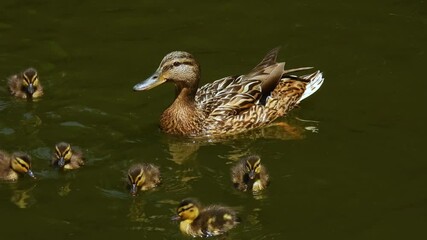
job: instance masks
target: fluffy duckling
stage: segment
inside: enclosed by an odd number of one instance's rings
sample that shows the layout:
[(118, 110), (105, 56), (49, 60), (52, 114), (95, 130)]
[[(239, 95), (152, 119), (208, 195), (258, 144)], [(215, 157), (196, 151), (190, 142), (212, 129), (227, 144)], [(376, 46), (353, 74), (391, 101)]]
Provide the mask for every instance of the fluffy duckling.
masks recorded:
[(26, 99), (31, 99), (41, 97), (43, 94), (43, 88), (39, 80), (37, 72), (34, 68), (29, 68), (21, 73), (11, 76), (8, 81), (10, 91), (13, 96)]
[(35, 177), (31, 169), (31, 157), (25, 153), (19, 152), (13, 153), (11, 157), (6, 152), (0, 151), (0, 180), (12, 181), (16, 181), (19, 177), (20, 174), (27, 174), (31, 177), (35, 179)]
[(232, 180), (236, 188), (242, 191), (251, 190), (249, 191), (257, 192), (266, 188), (269, 183), (269, 176), (265, 167), (261, 165), (261, 161), (260, 156), (254, 155), (242, 159), (234, 166), (232, 167), (231, 172)]
[(131, 166), (128, 171), (128, 183), (130, 187), (130, 191), (133, 196), (135, 196), (138, 190), (145, 191), (156, 187), (161, 181), (160, 176), (160, 172), (158, 167), (152, 164), (141, 163), (137, 164)]
[(78, 150), (74, 149), (72, 149), (70, 144), (65, 142), (61, 142), (55, 145), (55, 151), (53, 155), (52, 162), (51, 162), (53, 166), (56, 166), (63, 169), (75, 169), (79, 168), (84, 165), (84, 160), (82, 152)]
[(183, 234), (189, 235), (195, 237), (205, 237), (216, 236), (224, 233), (235, 227), (239, 222), (236, 212), (231, 209), (227, 207), (217, 205), (213, 205), (202, 208), (199, 202), (193, 199), (185, 199), (178, 205), (177, 212), (178, 216), (174, 218), (180, 221), (180, 229)]

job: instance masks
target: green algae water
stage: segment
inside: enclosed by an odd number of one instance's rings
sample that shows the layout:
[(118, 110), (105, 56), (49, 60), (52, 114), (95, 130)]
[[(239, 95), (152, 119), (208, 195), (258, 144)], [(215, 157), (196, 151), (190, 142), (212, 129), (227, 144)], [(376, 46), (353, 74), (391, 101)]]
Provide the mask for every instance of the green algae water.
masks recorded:
[[(2, 0), (0, 4), (0, 149), (8, 151), (25, 151), (33, 157), (33, 169), (38, 179), (33, 180), (25, 176), (16, 183), (0, 183), (0, 238), (9, 240), (26, 238), (33, 239), (188, 239), (179, 232), (178, 223), (171, 220), (179, 201), (187, 197), (194, 197), (206, 204), (220, 203), (238, 210), (242, 223), (226, 235), (227, 239), (426, 239), (427, 213), (427, 163), (424, 156), (427, 117), (423, 103), (427, 86), (424, 72), (427, 46), (427, 7), (425, 1), (309, 1), (128, 1), (107, 3), (96, 1), (58, 1), (44, 0), (30, 1)], [(227, 76), (246, 73), (260, 61), (265, 53), (276, 46), (282, 46), (278, 61), (286, 61), (287, 68), (311, 66), (324, 72), (325, 81), (320, 90), (304, 101), (286, 117), (281, 119), (288, 127), (286, 133), (281, 129), (265, 129), (219, 141), (199, 141), (168, 136), (158, 130), (159, 115), (174, 99), (174, 86), (166, 84), (146, 92), (133, 92), (131, 87), (153, 73), (165, 54), (176, 49), (191, 52), (202, 66), (202, 84)], [(259, 196), (233, 190), (229, 169), (239, 159), (250, 154), (259, 154), (270, 173), (271, 185)], [(157, 189), (131, 197), (126, 187), (125, 173), (129, 166), (140, 161), (150, 162), (160, 166), (163, 182)], [(46, 94), (38, 101), (28, 102), (10, 97), (7, 88), (7, 77), (31, 66), (38, 70)], [(54, 145), (62, 140), (82, 148), (87, 160), (85, 166), (76, 171), (59, 172), (49, 166)]]

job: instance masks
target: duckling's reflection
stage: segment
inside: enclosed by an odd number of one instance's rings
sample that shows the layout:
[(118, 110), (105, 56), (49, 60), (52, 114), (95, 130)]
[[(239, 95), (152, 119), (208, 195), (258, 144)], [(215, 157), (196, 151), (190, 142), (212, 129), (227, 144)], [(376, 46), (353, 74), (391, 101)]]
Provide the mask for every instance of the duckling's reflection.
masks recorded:
[(59, 196), (64, 197), (69, 195), (71, 191), (71, 186), (70, 188), (71, 182), (70, 184), (69, 182), (64, 185), (59, 187), (57, 192)]
[(147, 218), (144, 210), (145, 202), (145, 201), (138, 199), (133, 198), (132, 203), (131, 202), (129, 209), (128, 218), (129, 216), (130, 221), (134, 222), (138, 222), (145, 223), (149, 222), (148, 218)]
[(128, 217), (130, 221), (136, 223), (130, 228), (133, 230), (156, 231), (160, 231), (164, 232), (166, 230), (163, 228), (158, 226), (157, 220), (164, 222), (165, 215), (150, 215), (146, 213), (147, 209), (145, 205), (146, 205), (146, 200), (145, 200), (138, 198), (134, 198), (131, 203), (129, 209)]
[(31, 187), (23, 189), (17, 189), (17, 186), (13, 186), (11, 190), (12, 190), (12, 195), (11, 193), (10, 201), (20, 208), (23, 209), (27, 208), (36, 202), (36, 201), (33, 195), (32, 196), (32, 191), (34, 190), (37, 185), (33, 184)]

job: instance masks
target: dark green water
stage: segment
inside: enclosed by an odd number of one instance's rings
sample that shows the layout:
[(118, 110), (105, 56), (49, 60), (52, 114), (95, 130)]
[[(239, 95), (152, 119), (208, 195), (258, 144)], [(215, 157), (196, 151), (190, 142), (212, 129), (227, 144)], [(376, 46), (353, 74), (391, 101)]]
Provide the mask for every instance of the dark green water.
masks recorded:
[[(237, 209), (244, 222), (228, 234), (228, 239), (426, 239), (427, 213), (427, 163), (424, 156), (426, 129), (425, 93), (427, 88), (425, 70), (427, 43), (427, 7), (424, 0), (402, 1), (285, 1), (259, 1), (253, 4), (246, 1), (154, 1), (150, 2), (122, 1), (115, 4), (96, 1), (22, 1), (2, 0), (0, 4), (0, 148), (9, 151), (20, 150), (31, 153), (37, 181), (24, 177), (17, 183), (0, 183), (0, 239), (91, 239), (95, 238), (183, 239), (177, 224), (170, 219), (178, 202), (183, 198), (193, 196), (205, 203), (221, 203)], [(148, 92), (134, 93), (131, 86), (153, 73), (165, 53), (174, 50), (185, 50), (194, 54), (202, 66), (202, 82), (206, 83), (224, 76), (244, 73), (256, 65), (266, 52), (277, 45), (283, 46), (278, 60), (286, 61), (288, 67), (313, 66), (323, 71), (326, 80), (319, 92), (302, 102), (301, 107), (282, 120), (292, 125), (297, 133), (290, 136), (247, 136), (215, 143), (193, 143), (187, 140), (169, 137), (158, 130), (158, 120), (161, 113), (173, 100), (173, 86), (162, 86)], [(272, 183), (260, 198), (236, 192), (230, 184), (229, 169), (234, 160), (249, 153), (259, 154), (270, 171)], [(123, 179), (124, 173), (131, 164), (140, 161), (151, 162), (161, 166), (164, 183), (156, 190), (132, 198), (126, 190)], [(46, 95), (38, 102), (19, 101), (9, 96), (6, 86), (7, 77), (30, 66), (37, 67)], [(67, 141), (82, 148), (88, 160), (85, 168), (72, 172), (62, 173), (50, 168), (49, 161), (54, 144), (60, 141)], [(305, 122), (297, 119), (308, 119), (316, 122)], [(306, 129), (317, 128), (317, 133)]]

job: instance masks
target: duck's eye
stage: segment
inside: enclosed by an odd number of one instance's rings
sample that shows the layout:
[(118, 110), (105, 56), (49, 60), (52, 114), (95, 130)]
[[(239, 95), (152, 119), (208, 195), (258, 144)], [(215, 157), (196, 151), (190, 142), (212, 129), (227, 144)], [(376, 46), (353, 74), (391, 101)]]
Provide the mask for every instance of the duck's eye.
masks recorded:
[(177, 65), (178, 67), (181, 63), (177, 61), (173, 63), (173, 66), (177, 67)]

